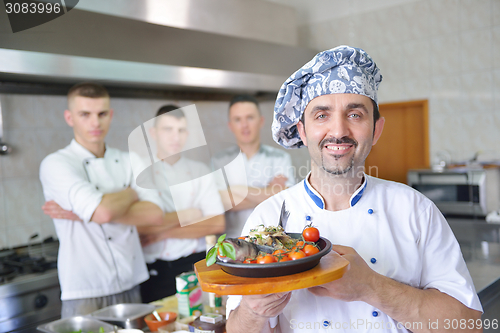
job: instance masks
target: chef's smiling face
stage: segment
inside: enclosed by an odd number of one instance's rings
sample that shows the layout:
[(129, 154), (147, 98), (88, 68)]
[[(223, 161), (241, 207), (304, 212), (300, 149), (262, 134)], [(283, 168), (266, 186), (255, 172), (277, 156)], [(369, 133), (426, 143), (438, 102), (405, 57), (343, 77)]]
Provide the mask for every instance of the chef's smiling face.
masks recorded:
[(304, 112), (304, 125), (301, 120), (297, 126), (301, 139), (308, 148), (312, 160), (312, 164), (335, 176), (345, 174), (352, 170), (356, 171), (364, 166), (364, 162), (370, 151), (372, 146), (376, 144), (382, 132), (385, 118), (380, 118), (374, 125), (372, 101), (366, 96), (355, 94), (330, 94), (317, 97), (308, 104)]
[(180, 153), (185, 146), (188, 136), (187, 121), (185, 117), (179, 118), (164, 114), (156, 118), (156, 124), (150, 132), (157, 145), (157, 157), (161, 159)]
[(65, 110), (65, 119), (69, 126), (73, 128), (76, 141), (86, 147), (88, 145), (102, 144), (108, 132), (111, 121), (113, 115), (113, 111), (110, 107), (110, 101), (108, 97), (96, 98), (91, 98), (79, 96), (73, 96), (69, 102), (69, 110)]

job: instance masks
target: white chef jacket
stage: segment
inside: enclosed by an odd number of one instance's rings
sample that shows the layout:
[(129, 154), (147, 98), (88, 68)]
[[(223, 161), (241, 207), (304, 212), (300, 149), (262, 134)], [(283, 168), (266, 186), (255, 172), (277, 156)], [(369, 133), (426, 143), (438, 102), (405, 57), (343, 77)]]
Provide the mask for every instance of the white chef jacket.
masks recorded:
[[(261, 144), (258, 152), (249, 159), (243, 153), (242, 156), (245, 172), (237, 165), (229, 165), (230, 161), (240, 152), (239, 148), (236, 146), (227, 150), (222, 154), (217, 155), (214, 159), (214, 165), (225, 165), (224, 169), (230, 185), (247, 185), (251, 187), (266, 187), (275, 176), (282, 175), (287, 177), (286, 187), (292, 187), (295, 183), (294, 170), (292, 164), (290, 155), (284, 151), (267, 145)], [(238, 211), (227, 211), (225, 215), (226, 219), (226, 233), (228, 238), (233, 237), (238, 237), (246, 221), (254, 209), (247, 209)], [(219, 190), (226, 190), (227, 186), (223, 179), (218, 178), (217, 182)]]
[[(181, 157), (177, 162), (172, 165), (165, 162), (156, 163), (154, 170), (156, 180), (160, 176), (160, 184), (169, 184), (168, 188), (164, 188), (159, 191), (162, 203), (162, 209), (166, 212), (172, 212), (184, 210), (190, 208), (199, 208), (204, 216), (220, 215), (224, 213), (224, 209), (219, 195), (214, 176), (206, 165), (200, 162)], [(172, 261), (199, 252), (205, 252), (206, 248), (205, 237), (197, 239), (167, 239), (147, 246), (143, 248), (146, 262), (152, 263), (158, 259)]]
[[(391, 278), (419, 289), (435, 288), (455, 298), (471, 309), (483, 311), (458, 244), (447, 222), (434, 204), (422, 194), (403, 184), (383, 180), (365, 175), (365, 183), (351, 196), (351, 208), (339, 211), (325, 211), (323, 198), (309, 183), (307, 179), (265, 201), (254, 210), (244, 227), (242, 235), (248, 234), (249, 230), (259, 224), (277, 225), (282, 204), (285, 199), (290, 214), (286, 227), (286, 232), (301, 232), (306, 224), (306, 217), (310, 215), (312, 223), (320, 230), (320, 235), (335, 244), (353, 247), (374, 271)], [(280, 332), (318, 332), (326, 328), (343, 332), (408, 332), (403, 326), (376, 308), (361, 301), (345, 302), (326, 297), (317, 297), (305, 289), (292, 291), (291, 300), (279, 317)], [(238, 306), (241, 296), (230, 296), (227, 303), (227, 314)], [(274, 317), (270, 322), (275, 325)]]
[(116, 192), (131, 186), (137, 193), (140, 200), (149, 201), (161, 206), (157, 191), (138, 188), (134, 181), (128, 153), (107, 147), (103, 158), (98, 158), (73, 139), (70, 145), (46, 157), (42, 162), (40, 168), (40, 177), (46, 201), (53, 200), (64, 209), (72, 211), (84, 221), (53, 219), (59, 240), (58, 271), (62, 300), (67, 300), (99, 297), (116, 294), (130, 289), (149, 278), (136, 227), (113, 222), (100, 225), (89, 220), (101, 201), (103, 194)]

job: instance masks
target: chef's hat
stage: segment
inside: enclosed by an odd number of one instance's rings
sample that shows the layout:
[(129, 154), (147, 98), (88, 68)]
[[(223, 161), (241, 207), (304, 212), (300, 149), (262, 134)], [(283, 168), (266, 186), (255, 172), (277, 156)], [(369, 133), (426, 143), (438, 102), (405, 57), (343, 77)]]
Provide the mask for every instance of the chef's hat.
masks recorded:
[(272, 125), (273, 138), (277, 143), (286, 148), (300, 148), (304, 145), (299, 135), (296, 125), (299, 121), (308, 103), (316, 97), (328, 94), (345, 93), (360, 94), (370, 98), (377, 104), (377, 90), (382, 77), (378, 68), (373, 60), (364, 50), (348, 46), (338, 46), (338, 47), (318, 53), (314, 58), (290, 76), (280, 88), (274, 108), (274, 117)]

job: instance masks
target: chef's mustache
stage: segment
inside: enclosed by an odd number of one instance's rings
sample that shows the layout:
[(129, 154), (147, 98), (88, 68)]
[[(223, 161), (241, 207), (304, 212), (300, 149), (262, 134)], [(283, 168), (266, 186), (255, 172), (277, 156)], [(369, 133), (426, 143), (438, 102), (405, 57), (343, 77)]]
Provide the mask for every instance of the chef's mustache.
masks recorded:
[(343, 144), (348, 143), (346, 144), (351, 144), (356, 147), (358, 146), (358, 142), (355, 140), (351, 138), (347, 137), (343, 137), (339, 139), (338, 138), (330, 137), (331, 138), (326, 138), (321, 141), (320, 143), (320, 147), (323, 148), (328, 144)]

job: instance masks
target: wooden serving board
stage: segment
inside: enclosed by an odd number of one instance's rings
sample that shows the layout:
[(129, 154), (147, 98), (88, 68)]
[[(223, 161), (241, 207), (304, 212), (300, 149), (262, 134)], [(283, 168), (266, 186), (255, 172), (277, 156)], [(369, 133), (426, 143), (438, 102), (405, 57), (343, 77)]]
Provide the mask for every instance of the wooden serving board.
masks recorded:
[(224, 272), (217, 263), (207, 268), (205, 259), (194, 264), (195, 271), (202, 290), (206, 292), (212, 292), (221, 295), (251, 295), (266, 294), (284, 292), (317, 286), (341, 278), (346, 271), (349, 263), (348, 261), (332, 251), (332, 253), (323, 257), (320, 261), (318, 265), (311, 269), (303, 272), (285, 276), (261, 278), (249, 278), (232, 275)]

